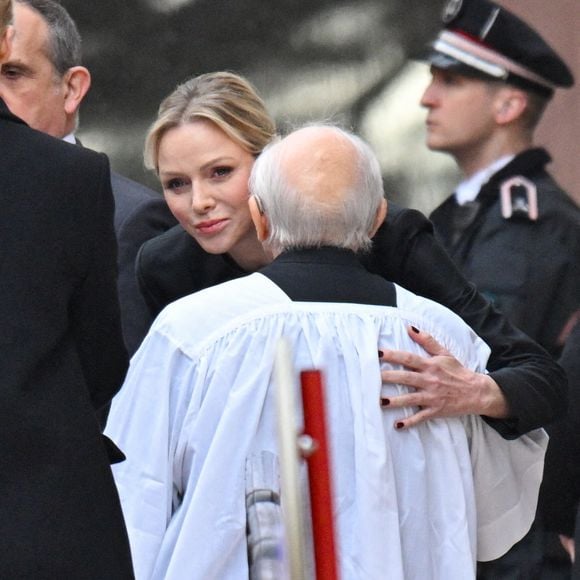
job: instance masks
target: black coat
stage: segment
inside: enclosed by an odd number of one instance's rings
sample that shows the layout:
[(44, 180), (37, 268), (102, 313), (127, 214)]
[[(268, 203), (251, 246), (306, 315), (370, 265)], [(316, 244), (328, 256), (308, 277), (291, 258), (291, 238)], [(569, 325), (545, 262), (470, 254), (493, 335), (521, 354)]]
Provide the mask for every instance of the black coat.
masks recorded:
[[(444, 304), (459, 314), (493, 349), (488, 367), (493, 377), (503, 390), (513, 412), (511, 420), (488, 420), (504, 437), (513, 437), (549, 422), (564, 412), (566, 398), (566, 383), (563, 372), (545, 351), (513, 326), (491, 306), (489, 302), (466, 281), (434, 238), (431, 223), (419, 212), (398, 207), (391, 202), (387, 218), (374, 238), (372, 251), (363, 262), (369, 270), (414, 292)], [(185, 295), (245, 274), (227, 255), (209, 255), (179, 226), (144, 244), (138, 255), (136, 266), (137, 276), (145, 298), (153, 312), (157, 313), (170, 302)]]
[[(560, 362), (568, 377), (569, 401), (568, 411), (565, 418), (550, 425), (549, 431), (550, 437), (542, 487), (543, 510), (547, 528), (570, 537), (574, 536), (576, 511), (580, 500), (580, 324), (576, 324), (566, 343)], [(580, 541), (580, 528), (576, 529)], [(576, 556), (580, 556), (580, 550)]]
[(153, 319), (140, 293), (135, 274), (135, 260), (139, 249), (144, 242), (162, 233), (178, 223), (169, 210), (163, 197), (150, 189), (117, 173), (111, 172), (112, 189), (115, 203), (114, 226), (118, 244), (118, 286), (123, 332), (126, 347), (130, 356), (135, 352), (148, 331)]
[(0, 578), (21, 579), (129, 579), (132, 574), (128, 543), (119, 503), (95, 411), (107, 403), (121, 386), (127, 363), (121, 332), (116, 285), (116, 246), (113, 228), (113, 204), (107, 158), (32, 130), (10, 114), (0, 100), (0, 542)]
[[(571, 316), (580, 305), (580, 211), (576, 205), (559, 187), (544, 169), (550, 158), (543, 149), (531, 149), (518, 155), (483, 186), (474, 203), (459, 207), (452, 195), (430, 215), (437, 235), (465, 276), (521, 329), (553, 354), (558, 355), (563, 343), (563, 330)], [(531, 220), (525, 211), (516, 213), (509, 219), (502, 217), (500, 187), (506, 180), (521, 175), (537, 187), (538, 220)]]
[(545, 526), (550, 530), (572, 537), (576, 536), (576, 560), (573, 577), (580, 579), (580, 512), (578, 508), (580, 501), (580, 324), (576, 324), (565, 345), (560, 362), (568, 376), (570, 404), (565, 419), (556, 422), (549, 428), (550, 442), (546, 458), (545, 468), (541, 491), (542, 509)]

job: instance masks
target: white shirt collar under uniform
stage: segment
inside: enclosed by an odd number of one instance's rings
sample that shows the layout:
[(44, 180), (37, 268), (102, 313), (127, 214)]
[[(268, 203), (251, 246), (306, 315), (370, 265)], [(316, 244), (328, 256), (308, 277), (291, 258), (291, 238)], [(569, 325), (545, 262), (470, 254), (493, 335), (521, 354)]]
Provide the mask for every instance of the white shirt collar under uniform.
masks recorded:
[(454, 194), (456, 201), (459, 205), (463, 205), (476, 199), (483, 185), (488, 182), (491, 177), (512, 161), (515, 155), (507, 155), (498, 159), (485, 168), (477, 172), (469, 178), (464, 180), (458, 185)]

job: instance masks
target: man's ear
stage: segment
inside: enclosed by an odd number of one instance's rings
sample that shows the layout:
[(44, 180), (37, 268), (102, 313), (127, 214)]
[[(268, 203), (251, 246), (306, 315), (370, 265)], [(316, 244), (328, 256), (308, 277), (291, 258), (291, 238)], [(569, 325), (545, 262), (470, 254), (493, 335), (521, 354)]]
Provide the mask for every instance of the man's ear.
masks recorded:
[(524, 91), (510, 88), (508, 91), (499, 91), (495, 104), (495, 116), (496, 122), (500, 125), (505, 125), (514, 121), (520, 118), (528, 105), (528, 97)]
[(65, 85), (64, 89), (65, 101), (64, 105), (67, 115), (75, 115), (79, 108), (83, 99), (91, 86), (91, 75), (87, 68), (80, 66), (70, 67), (65, 74), (64, 79)]
[(11, 52), (12, 43), (12, 39), (14, 34), (14, 27), (10, 25), (5, 28), (4, 35), (0, 42), (0, 64), (4, 61), (8, 60)]
[(373, 225), (372, 229), (369, 233), (369, 237), (373, 238), (379, 228), (383, 223), (386, 218), (388, 207), (387, 201), (384, 197), (377, 211)]
[(258, 240), (263, 243), (268, 238), (270, 229), (269, 226), (269, 222), (267, 217), (259, 207), (256, 199), (254, 196), (250, 196), (248, 203), (252, 220), (256, 229)]

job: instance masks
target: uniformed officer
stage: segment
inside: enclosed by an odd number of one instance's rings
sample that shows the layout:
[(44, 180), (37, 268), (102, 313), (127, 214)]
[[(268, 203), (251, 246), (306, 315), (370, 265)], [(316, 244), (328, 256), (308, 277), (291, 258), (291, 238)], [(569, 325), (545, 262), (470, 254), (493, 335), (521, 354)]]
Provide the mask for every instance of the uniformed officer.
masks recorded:
[[(533, 145), (534, 131), (555, 89), (572, 86), (575, 80), (566, 64), (535, 30), (504, 8), (488, 0), (452, 0), (443, 8), (443, 28), (433, 43), (427, 59), (431, 67), (432, 78), (420, 102), (427, 110), (427, 144), (430, 149), (450, 153), (465, 176), (454, 193), (431, 214), (437, 234), (465, 275), (515, 323), (554, 354), (560, 350), (580, 301), (580, 210), (545, 170), (550, 158), (546, 151)], [(536, 578), (541, 549), (518, 557), (509, 572), (498, 564), (492, 564), (491, 572), (481, 569), (481, 578)]]
[(579, 213), (576, 206), (544, 169), (551, 158), (544, 149), (532, 147), (534, 131), (556, 87), (571, 87), (574, 81), (569, 68), (539, 34), (510, 12), (488, 0), (456, 0), (448, 3), (443, 12), (444, 27), (434, 42), (428, 60), (431, 65), (432, 79), (420, 102), (427, 110), (427, 145), (432, 150), (448, 152), (454, 157), (465, 177), (456, 190), (431, 216), (441, 240), (467, 276), (525, 331), (553, 353), (560, 351), (568, 320), (578, 308), (579, 290), (577, 267), (579, 242)]

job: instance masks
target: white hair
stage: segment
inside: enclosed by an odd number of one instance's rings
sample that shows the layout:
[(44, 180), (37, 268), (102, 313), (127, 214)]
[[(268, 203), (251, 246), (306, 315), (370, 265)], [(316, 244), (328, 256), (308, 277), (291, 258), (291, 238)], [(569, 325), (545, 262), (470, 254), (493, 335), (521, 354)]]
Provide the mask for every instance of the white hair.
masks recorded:
[[(345, 192), (342, 203), (330, 202), (324, 198), (319, 198), (311, 192), (300, 191), (289, 184), (281, 163), (284, 149), (284, 140), (276, 140), (269, 144), (255, 161), (250, 179), (250, 193), (258, 197), (269, 220), (270, 230), (266, 243), (276, 253), (293, 248), (319, 247), (325, 245), (345, 248), (356, 252), (370, 249), (371, 243), (370, 235), (377, 213), (384, 197), (382, 177), (379, 163), (373, 151), (361, 138), (339, 127), (326, 125), (307, 125), (316, 128), (329, 128), (350, 142), (357, 158), (353, 160), (355, 174), (353, 182)], [(291, 168), (299, 173), (300, 168)]]

